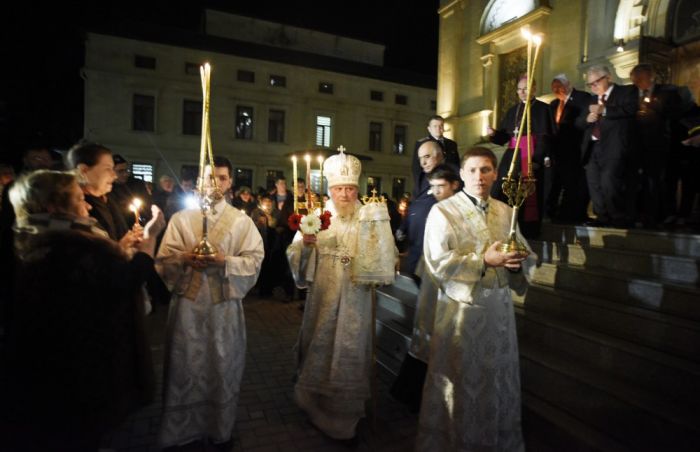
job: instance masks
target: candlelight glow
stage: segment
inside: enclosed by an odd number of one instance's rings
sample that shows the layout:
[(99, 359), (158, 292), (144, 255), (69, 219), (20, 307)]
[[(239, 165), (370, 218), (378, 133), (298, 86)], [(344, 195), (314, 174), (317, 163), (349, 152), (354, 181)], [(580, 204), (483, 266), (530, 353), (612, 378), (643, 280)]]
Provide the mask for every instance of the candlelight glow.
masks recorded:
[(521, 29), (521, 33), (524, 38), (528, 40), (530, 40), (532, 37), (529, 27), (522, 27)]
[(534, 35), (532, 39), (533, 39), (533, 41), (537, 46), (541, 45), (542, 41), (542, 35), (540, 34), (536, 34), (538, 35)]

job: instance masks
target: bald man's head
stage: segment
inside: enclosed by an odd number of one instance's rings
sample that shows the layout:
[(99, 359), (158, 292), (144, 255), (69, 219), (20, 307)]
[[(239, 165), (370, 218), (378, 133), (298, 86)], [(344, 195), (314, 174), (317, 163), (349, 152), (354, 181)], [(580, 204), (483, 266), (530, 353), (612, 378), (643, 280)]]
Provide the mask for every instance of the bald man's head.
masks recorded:
[(421, 145), (418, 150), (418, 157), (420, 165), (424, 173), (430, 173), (433, 169), (444, 161), (444, 154), (442, 149), (438, 142), (432, 140), (428, 140)]

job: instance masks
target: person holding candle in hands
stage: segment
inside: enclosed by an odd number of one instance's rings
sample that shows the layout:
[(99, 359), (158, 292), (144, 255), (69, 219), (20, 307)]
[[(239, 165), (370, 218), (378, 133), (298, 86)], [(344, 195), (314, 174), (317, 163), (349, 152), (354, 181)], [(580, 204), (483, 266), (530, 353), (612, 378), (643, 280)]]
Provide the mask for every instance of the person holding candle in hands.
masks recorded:
[[(231, 162), (223, 157), (214, 157), (213, 173), (204, 172), (204, 180), (209, 179), (208, 173), (216, 178), (219, 191), (213, 194), (212, 206), (207, 213), (208, 240), (216, 249), (215, 255), (196, 255), (193, 251), (203, 237), (203, 214), (200, 208), (183, 210), (173, 215), (164, 235), (157, 257), (157, 269), (173, 294), (168, 319), (163, 410), (158, 439), (160, 447), (175, 446), (198, 440), (223, 443), (230, 440), (235, 420), (240, 385), (245, 363), (246, 333), (242, 300), (257, 280), (264, 254), (263, 241), (253, 221), (244, 213), (228, 204), (223, 195), (232, 185)], [(209, 189), (204, 181), (200, 189)]]
[[(429, 350), (428, 372), (423, 390), (417, 445), (417, 451), (458, 450), (495, 450), (524, 451), (520, 420), (520, 389), (517, 339), (511, 289), (522, 293), (534, 271), (536, 257), (528, 248), (528, 252), (504, 252), (501, 247), (510, 235), (512, 208), (489, 196), (497, 177), (495, 156), (490, 149), (476, 147), (465, 151), (459, 175), (466, 185), (462, 191), (436, 204), (430, 211), (425, 228), (424, 258), (426, 269), (440, 289)], [(518, 231), (519, 241), (526, 243)]]
[[(69, 150), (67, 157), (67, 163), (69, 167), (74, 169), (84, 193), (86, 202), (91, 206), (90, 215), (97, 220), (98, 225), (129, 255), (133, 255), (138, 249), (144, 238), (144, 229), (137, 221), (129, 228), (120, 207), (108, 196), (112, 189), (117, 176), (114, 170), (114, 162), (111, 150), (101, 144), (85, 141), (80, 141)], [(150, 298), (160, 304), (166, 304), (170, 297), (169, 292), (151, 265), (147, 270), (146, 285)], [(162, 222), (161, 232), (165, 226), (164, 214), (155, 204), (150, 206), (150, 218), (159, 224)], [(150, 312), (149, 306), (146, 312)]]

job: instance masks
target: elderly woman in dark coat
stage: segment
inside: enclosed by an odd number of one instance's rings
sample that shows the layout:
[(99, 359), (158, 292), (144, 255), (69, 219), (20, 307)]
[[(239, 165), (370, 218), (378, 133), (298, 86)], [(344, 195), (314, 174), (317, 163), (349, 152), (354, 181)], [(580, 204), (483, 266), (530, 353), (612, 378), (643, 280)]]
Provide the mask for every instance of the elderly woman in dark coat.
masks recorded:
[(122, 422), (128, 413), (151, 400), (154, 378), (143, 323), (142, 282), (143, 269), (152, 264), (156, 236), (165, 224), (160, 213), (145, 227), (144, 239), (131, 259), (100, 229), (88, 214), (89, 207), (74, 175), (53, 171), (38, 171), (18, 181), (9, 194), (17, 215), (16, 252), (17, 256), (16, 313), (10, 334), (7, 353), (7, 381), (3, 388), (1, 437), (9, 450), (76, 451), (97, 450), (101, 436)]

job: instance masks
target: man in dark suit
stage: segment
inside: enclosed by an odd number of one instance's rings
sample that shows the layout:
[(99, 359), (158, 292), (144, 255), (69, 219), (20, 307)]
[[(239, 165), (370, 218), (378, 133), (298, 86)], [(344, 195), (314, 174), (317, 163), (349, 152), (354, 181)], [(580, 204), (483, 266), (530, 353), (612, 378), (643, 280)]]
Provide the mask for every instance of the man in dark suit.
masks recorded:
[[(532, 92), (530, 113), (531, 117), (531, 136), (534, 143), (534, 151), (531, 158), (532, 162), (533, 174), (536, 179), (536, 192), (525, 201), (519, 212), (519, 224), (522, 234), (527, 238), (536, 238), (539, 234), (545, 204), (546, 168), (550, 167), (550, 150), (552, 137), (555, 129), (553, 117), (549, 105), (534, 98), (537, 83), (533, 80), (531, 88)], [(491, 142), (500, 145), (507, 145), (507, 149), (500, 161), (498, 169), (498, 178), (492, 189), (491, 196), (504, 202), (508, 202), (507, 196), (502, 191), (503, 178), (506, 177), (513, 158), (515, 144), (525, 108), (525, 103), (528, 97), (527, 85), (528, 81), (526, 75), (522, 73), (517, 82), (517, 94), (520, 100), (507, 111), (501, 122), (499, 129), (495, 130), (489, 127), (488, 132)], [(521, 172), (523, 162), (527, 163), (527, 151), (526, 130), (523, 130), (518, 160), (513, 176), (517, 179)]]
[(408, 214), (402, 225), (397, 232), (397, 238), (408, 236), (409, 250), (407, 261), (407, 271), (413, 276), (415, 281), (420, 285), (420, 278), (415, 275), (416, 268), (423, 255), (423, 244), (425, 225), (428, 214), (436, 201), (432, 193), (427, 175), (444, 162), (444, 154), (438, 143), (434, 140), (427, 140), (419, 146), (418, 152), (420, 165), (423, 175), (420, 179), (421, 185), (416, 187), (416, 194), (409, 207)]
[(587, 71), (586, 77), (588, 86), (594, 95), (589, 106), (577, 119), (577, 127), (585, 128), (582, 146), (583, 159), (590, 196), (597, 219), (588, 224), (594, 226), (611, 226), (624, 228), (633, 226), (634, 210), (634, 192), (637, 155), (634, 154), (633, 137), (634, 118), (637, 110), (637, 93), (634, 87), (616, 85), (612, 81), (612, 76), (606, 66), (592, 66)]
[(427, 127), (429, 135), (417, 141), (415, 145), (412, 166), (412, 171), (414, 186), (414, 198), (418, 195), (420, 186), (425, 178), (425, 174), (422, 169), (419, 161), (418, 152), (419, 147), (427, 141), (436, 141), (439, 143), (444, 155), (444, 162), (452, 167), (457, 172), (460, 166), (460, 160), (457, 143), (454, 141), (443, 136), (444, 130), (444, 118), (438, 115), (430, 116)]
[(639, 145), (641, 177), (641, 195), (640, 204), (642, 208), (642, 221), (645, 227), (656, 228), (664, 218), (663, 200), (675, 198), (667, 196), (666, 177), (666, 171), (671, 153), (671, 122), (679, 119), (683, 111), (683, 104), (677, 86), (659, 84), (655, 82), (655, 74), (653, 68), (650, 64), (639, 64), (632, 69), (630, 77), (638, 92), (638, 108), (636, 118), (637, 125), (636, 129), (639, 139)]
[(556, 132), (553, 138), (551, 150), (552, 166), (552, 183), (547, 202), (547, 210), (550, 217), (555, 221), (578, 223), (586, 220), (586, 211), (589, 198), (584, 169), (581, 163), (580, 152), (583, 135), (583, 130), (576, 128), (575, 123), (582, 111), (587, 110), (592, 97), (587, 93), (574, 89), (565, 74), (559, 74), (552, 79), (551, 88), (556, 98), (549, 106), (556, 125)]

